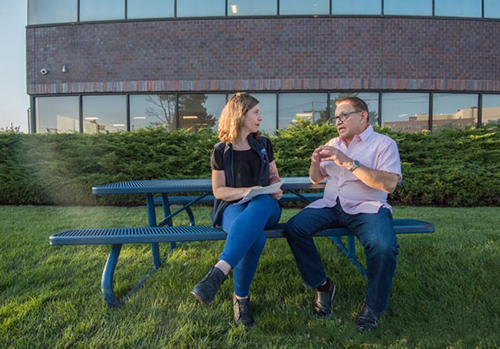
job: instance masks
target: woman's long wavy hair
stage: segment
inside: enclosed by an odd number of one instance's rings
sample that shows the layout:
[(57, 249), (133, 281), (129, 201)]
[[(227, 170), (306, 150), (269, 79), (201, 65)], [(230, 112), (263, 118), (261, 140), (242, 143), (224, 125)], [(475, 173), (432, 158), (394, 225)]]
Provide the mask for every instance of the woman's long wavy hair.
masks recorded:
[[(259, 101), (246, 92), (238, 92), (231, 97), (222, 111), (218, 124), (218, 137), (222, 142), (234, 144), (243, 125), (244, 121), (244, 115), (251, 109), (257, 105)], [(260, 131), (258, 131), (255, 136), (257, 140), (260, 136)]]

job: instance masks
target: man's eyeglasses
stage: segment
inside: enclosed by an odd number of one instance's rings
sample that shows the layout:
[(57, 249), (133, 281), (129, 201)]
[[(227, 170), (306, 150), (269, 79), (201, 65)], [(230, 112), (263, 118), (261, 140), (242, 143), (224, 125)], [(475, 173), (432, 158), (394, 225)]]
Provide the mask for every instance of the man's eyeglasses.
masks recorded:
[(334, 123), (338, 120), (337, 119), (341, 122), (345, 122), (349, 117), (352, 114), (359, 113), (363, 111), (361, 110), (356, 110), (346, 113), (341, 113), (340, 115), (331, 117), (332, 122)]

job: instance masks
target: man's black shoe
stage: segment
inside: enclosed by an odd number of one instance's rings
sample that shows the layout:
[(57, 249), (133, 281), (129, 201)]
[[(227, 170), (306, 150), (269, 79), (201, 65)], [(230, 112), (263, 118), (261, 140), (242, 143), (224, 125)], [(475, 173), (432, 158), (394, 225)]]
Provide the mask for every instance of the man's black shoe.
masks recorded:
[(243, 299), (237, 299), (235, 295), (233, 299), (234, 316), (237, 327), (239, 324), (243, 324), (246, 329), (251, 329), (254, 325), (254, 321), (252, 316), (252, 312), (249, 298)]
[(375, 328), (376, 325), (378, 321), (379, 317), (376, 313), (373, 312), (364, 304), (362, 309), (360, 313), (356, 319), (355, 322), (357, 326), (357, 330), (361, 335), (361, 333), (370, 331)]
[(336, 289), (334, 284), (327, 278), (326, 284), (320, 287), (321, 288), (328, 285), (329, 286), (326, 291), (319, 291), (319, 289), (316, 289), (315, 302), (315, 306), (313, 312), (316, 317), (321, 318), (327, 317), (331, 316), (333, 307), (333, 300), (335, 293)]
[(195, 286), (191, 293), (194, 297), (203, 303), (208, 306), (213, 300), (218, 290), (227, 277), (220, 269), (214, 266), (210, 270), (202, 280), (197, 284)]

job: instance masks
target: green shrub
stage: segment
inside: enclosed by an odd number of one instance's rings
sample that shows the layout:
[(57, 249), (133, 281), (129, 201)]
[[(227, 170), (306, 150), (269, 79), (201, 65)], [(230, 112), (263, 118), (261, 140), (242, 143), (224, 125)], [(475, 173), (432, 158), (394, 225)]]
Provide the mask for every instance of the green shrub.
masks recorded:
[[(13, 132), (0, 132), (0, 204), (69, 205), (87, 205), (104, 204), (127, 205), (144, 204), (144, 196), (92, 196), (90, 187), (118, 181), (158, 179), (202, 178), (210, 176), (210, 152), (217, 139), (216, 135), (208, 130), (193, 132), (185, 130), (170, 132), (160, 128), (118, 133), (89, 135), (85, 134), (25, 134)], [(500, 205), (500, 126), (489, 126), (484, 128), (461, 130), (445, 130), (435, 133), (424, 132), (411, 134), (396, 133), (379, 127), (377, 131), (391, 136), (398, 143), (403, 167), (403, 186), (390, 196), (391, 201), (412, 205), (436, 205), (457, 206)], [(315, 124), (306, 120), (300, 120), (285, 130), (279, 130), (271, 137), (279, 170), (282, 176), (307, 176), (312, 151), (319, 145), (338, 135), (335, 127), (329, 123)]]

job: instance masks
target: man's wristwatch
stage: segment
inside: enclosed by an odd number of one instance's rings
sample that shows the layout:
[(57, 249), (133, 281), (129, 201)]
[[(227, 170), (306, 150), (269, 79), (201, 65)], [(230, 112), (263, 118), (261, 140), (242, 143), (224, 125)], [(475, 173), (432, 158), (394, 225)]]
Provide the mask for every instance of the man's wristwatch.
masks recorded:
[(353, 164), (349, 169), (350, 172), (352, 172), (357, 169), (360, 165), (360, 162), (356, 160), (355, 161), (354, 159)]

